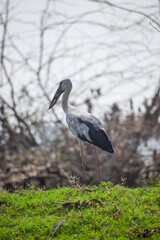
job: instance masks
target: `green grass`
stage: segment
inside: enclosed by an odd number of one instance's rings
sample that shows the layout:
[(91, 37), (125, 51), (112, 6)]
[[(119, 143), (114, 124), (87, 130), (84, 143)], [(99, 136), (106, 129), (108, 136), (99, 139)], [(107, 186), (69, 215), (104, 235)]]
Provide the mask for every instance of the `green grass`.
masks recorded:
[(77, 187), (66, 187), (49, 190), (37, 190), (33, 189), (23, 190), (17, 190), (13, 194), (3, 190), (0, 194), (0, 239), (4, 240), (15, 239), (24, 239), (28, 240), (33, 239), (62, 239), (66, 240), (79, 239), (102, 239), (100, 240), (107, 239), (141, 239), (145, 237), (148, 239), (160, 239), (160, 187), (149, 187), (132, 189), (119, 186), (111, 186), (108, 189), (104, 183), (99, 186)]

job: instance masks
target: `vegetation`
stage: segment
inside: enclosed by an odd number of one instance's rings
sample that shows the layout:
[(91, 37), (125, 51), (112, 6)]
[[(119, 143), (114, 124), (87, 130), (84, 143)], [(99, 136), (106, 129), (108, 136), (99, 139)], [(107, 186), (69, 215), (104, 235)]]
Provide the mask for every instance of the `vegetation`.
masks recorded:
[[(108, 179), (117, 184), (120, 183), (124, 178), (126, 186), (132, 187), (143, 186), (143, 181), (151, 182), (152, 180), (160, 177), (160, 123), (159, 119), (160, 113), (160, 87), (157, 91), (150, 104), (145, 103), (145, 111), (141, 112), (137, 115), (132, 111), (133, 103), (131, 102), (130, 114), (126, 116), (122, 117), (124, 115), (122, 109), (115, 103), (109, 113), (104, 115), (104, 119), (103, 123), (106, 130), (112, 141), (115, 150), (115, 154), (110, 154), (100, 149), (97, 149), (99, 157), (101, 161), (103, 179), (106, 181)], [(79, 145), (76, 138), (71, 136), (67, 128), (63, 126), (60, 132), (57, 133), (58, 127), (49, 126), (49, 130), (53, 132), (54, 140), (47, 140), (35, 148), (33, 146), (19, 152), (9, 152), (12, 148), (7, 140), (2, 141), (6, 144), (0, 149), (6, 153), (0, 158), (4, 160), (0, 162), (2, 166), (0, 169), (0, 188), (8, 189), (20, 184), (24, 179), (29, 183), (41, 187), (47, 187), (51, 188), (56, 187), (58, 183), (61, 186), (67, 186), (71, 175), (75, 175), (81, 178), (81, 159)], [(86, 184), (99, 184), (96, 162), (92, 145), (85, 143), (85, 154), (87, 163)], [(17, 142), (10, 138), (12, 144)]]
[[(148, 181), (152, 178), (160, 177), (160, 90), (159, 71), (160, 67), (159, 54), (159, 40), (160, 28), (159, 17), (160, 1), (143, 1), (139, 6), (139, 1), (118, 1), (96, 0), (80, 1), (54, 1), (50, 0), (38, 1), (33, 6), (33, 1), (0, 0), (0, 29), (1, 33), (0, 38), (0, 173), (0, 188), (8, 189), (26, 179), (32, 184), (41, 187), (67, 186), (70, 175), (81, 176), (81, 165), (78, 142), (69, 134), (64, 121), (64, 115), (57, 104), (50, 112), (48, 108), (56, 88), (62, 79), (70, 77), (73, 82), (73, 89), (70, 100), (71, 104), (84, 108), (95, 115), (102, 121), (115, 149), (115, 154), (111, 155), (98, 149), (98, 154), (101, 161), (103, 180), (109, 179), (116, 184), (120, 183), (122, 178), (126, 180), (126, 185), (130, 187), (142, 186), (142, 180)], [(86, 145), (85, 153), (87, 164), (86, 184), (95, 184), (99, 183), (96, 166), (96, 162), (92, 146)]]
[(98, 186), (89, 186), (79, 187), (81, 186), (66, 187), (48, 190), (40, 189), (36, 190), (33, 185), (28, 189), (19, 189), (12, 193), (7, 191), (2, 191), (0, 197), (0, 239), (54, 239), (109, 239), (140, 239), (144, 238), (149, 239), (159, 239), (160, 229), (160, 194), (158, 187), (153, 187), (137, 188), (133, 189), (124, 187), (119, 185), (114, 186), (109, 182), (107, 183), (103, 182)]

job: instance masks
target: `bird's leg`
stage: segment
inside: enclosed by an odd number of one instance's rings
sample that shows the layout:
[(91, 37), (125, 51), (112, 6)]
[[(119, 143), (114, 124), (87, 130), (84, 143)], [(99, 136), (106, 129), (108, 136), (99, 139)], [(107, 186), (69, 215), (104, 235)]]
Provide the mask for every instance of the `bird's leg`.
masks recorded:
[(84, 184), (85, 178), (85, 173), (86, 161), (83, 150), (82, 143), (80, 142), (81, 153), (82, 163), (82, 186)]
[(94, 144), (93, 146), (95, 151), (97, 163), (98, 170), (100, 182), (102, 181), (102, 175), (101, 171), (100, 160), (97, 153), (97, 150)]

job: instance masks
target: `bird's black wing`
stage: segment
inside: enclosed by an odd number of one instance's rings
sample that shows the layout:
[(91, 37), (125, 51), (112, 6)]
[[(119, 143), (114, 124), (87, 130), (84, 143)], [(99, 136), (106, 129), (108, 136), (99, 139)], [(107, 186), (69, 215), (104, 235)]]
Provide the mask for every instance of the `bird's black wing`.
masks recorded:
[(106, 151), (110, 153), (114, 153), (114, 151), (110, 140), (105, 131), (101, 122), (96, 117), (92, 115), (88, 117), (82, 115), (78, 117), (77, 118), (80, 123), (81, 123), (85, 124), (89, 129), (88, 133), (90, 138), (92, 141), (93, 142), (88, 141), (88, 139), (84, 136), (86, 135), (78, 135), (78, 136), (82, 141), (86, 141), (91, 143)]

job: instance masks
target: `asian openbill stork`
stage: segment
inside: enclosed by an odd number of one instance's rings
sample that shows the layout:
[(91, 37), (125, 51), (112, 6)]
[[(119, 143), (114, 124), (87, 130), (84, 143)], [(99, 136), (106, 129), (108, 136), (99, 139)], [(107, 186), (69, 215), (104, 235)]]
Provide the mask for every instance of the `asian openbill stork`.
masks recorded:
[(66, 115), (66, 121), (70, 130), (72, 134), (76, 136), (80, 144), (82, 163), (82, 183), (84, 182), (86, 161), (85, 159), (81, 141), (86, 141), (92, 144), (93, 144), (96, 156), (100, 181), (102, 180), (101, 170), (100, 165), (100, 161), (97, 154), (96, 147), (94, 146), (96, 146), (110, 153), (114, 153), (114, 151), (110, 140), (104, 128), (103, 127), (101, 122), (96, 117), (89, 113), (81, 111), (78, 107), (72, 106), (68, 104), (68, 98), (72, 88), (72, 82), (68, 79), (61, 81), (57, 90), (53, 98), (49, 107), (50, 110), (55, 104), (59, 98), (62, 93), (63, 93), (62, 102), (62, 107)]

